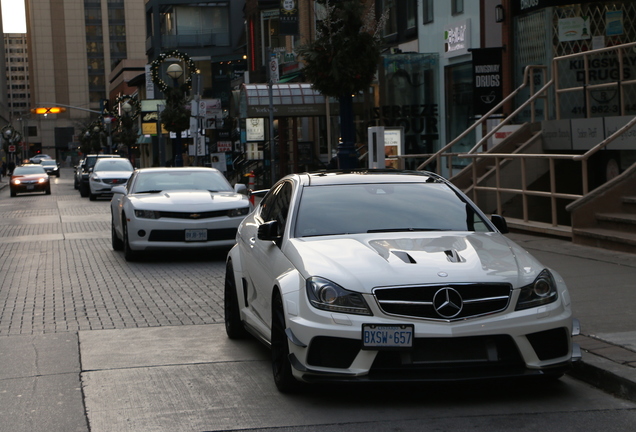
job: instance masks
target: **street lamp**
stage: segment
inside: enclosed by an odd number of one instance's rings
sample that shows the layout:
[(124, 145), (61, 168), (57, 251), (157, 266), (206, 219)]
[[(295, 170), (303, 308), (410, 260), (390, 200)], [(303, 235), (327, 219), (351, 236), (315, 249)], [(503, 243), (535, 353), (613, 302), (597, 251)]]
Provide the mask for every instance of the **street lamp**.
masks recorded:
[[(178, 63), (174, 63), (167, 67), (167, 74), (172, 78), (173, 82), (173, 91), (178, 92), (179, 90), (179, 85), (178, 80), (183, 74), (183, 69)], [(174, 145), (174, 166), (180, 167), (183, 166), (182, 147), (182, 136), (181, 138), (182, 131), (177, 131), (175, 140)]]

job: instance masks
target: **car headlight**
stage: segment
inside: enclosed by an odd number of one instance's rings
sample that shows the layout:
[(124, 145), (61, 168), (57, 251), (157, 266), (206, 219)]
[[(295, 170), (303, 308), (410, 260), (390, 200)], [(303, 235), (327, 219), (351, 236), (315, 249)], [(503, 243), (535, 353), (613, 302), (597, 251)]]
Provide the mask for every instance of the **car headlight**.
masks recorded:
[(349, 291), (334, 283), (326, 279), (318, 277), (310, 277), (306, 283), (306, 287), (310, 303), (315, 307), (319, 309), (335, 312), (363, 315), (373, 315), (361, 294)]
[(243, 216), (247, 215), (249, 212), (249, 207), (246, 207), (242, 208), (232, 209), (228, 211), (228, 217), (232, 217)]
[(97, 182), (101, 182), (100, 178), (97, 176), (92, 176), (88, 179), (90, 179), (90, 181)]
[(139, 218), (155, 219), (159, 219), (161, 217), (160, 212), (156, 211), (148, 210), (135, 210), (134, 212), (136, 217)]
[(22, 183), (21, 182), (19, 179), (14, 179), (16, 180), (13, 180), (14, 185), (18, 185)]
[(553, 276), (546, 268), (540, 273), (532, 284), (521, 288), (519, 298), (517, 302), (516, 310), (522, 310), (539, 306), (551, 303), (557, 300), (558, 297), (557, 286)]
[(46, 179), (42, 178), (39, 178), (38, 181), (38, 183), (42, 183), (46, 182)]

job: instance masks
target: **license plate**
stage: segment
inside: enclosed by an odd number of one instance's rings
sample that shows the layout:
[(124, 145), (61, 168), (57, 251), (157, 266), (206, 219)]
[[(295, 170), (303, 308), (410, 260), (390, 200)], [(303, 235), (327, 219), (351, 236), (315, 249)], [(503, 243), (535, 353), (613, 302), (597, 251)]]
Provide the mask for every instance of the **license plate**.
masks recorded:
[(363, 324), (362, 332), (363, 344), (363, 348), (371, 349), (372, 348), (408, 348), (412, 347), (413, 341), (414, 326), (412, 324), (390, 325)]
[(33, 185), (27, 185), (26, 189), (29, 190), (34, 190), (35, 188), (35, 186)]
[(205, 229), (187, 229), (189, 230), (185, 230), (185, 241), (188, 242), (203, 241), (207, 241), (207, 230)]

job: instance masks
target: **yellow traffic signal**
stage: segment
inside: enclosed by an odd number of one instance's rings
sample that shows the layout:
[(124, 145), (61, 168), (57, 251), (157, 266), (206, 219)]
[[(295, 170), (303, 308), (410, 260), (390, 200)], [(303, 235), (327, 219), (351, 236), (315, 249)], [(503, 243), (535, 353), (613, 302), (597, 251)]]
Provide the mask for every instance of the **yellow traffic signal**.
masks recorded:
[(62, 113), (66, 111), (66, 108), (62, 107), (41, 107), (39, 108), (31, 109), (32, 114), (57, 114)]

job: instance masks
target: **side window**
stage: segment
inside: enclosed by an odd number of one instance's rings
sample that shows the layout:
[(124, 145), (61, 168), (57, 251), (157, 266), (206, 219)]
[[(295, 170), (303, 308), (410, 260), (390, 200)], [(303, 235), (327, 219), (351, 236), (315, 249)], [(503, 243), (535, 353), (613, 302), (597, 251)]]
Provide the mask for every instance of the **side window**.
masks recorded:
[(289, 211), (292, 192), (292, 186), (291, 182), (283, 182), (263, 200), (261, 212), (261, 217), (265, 222), (275, 220), (278, 222), (279, 235), (283, 234)]

